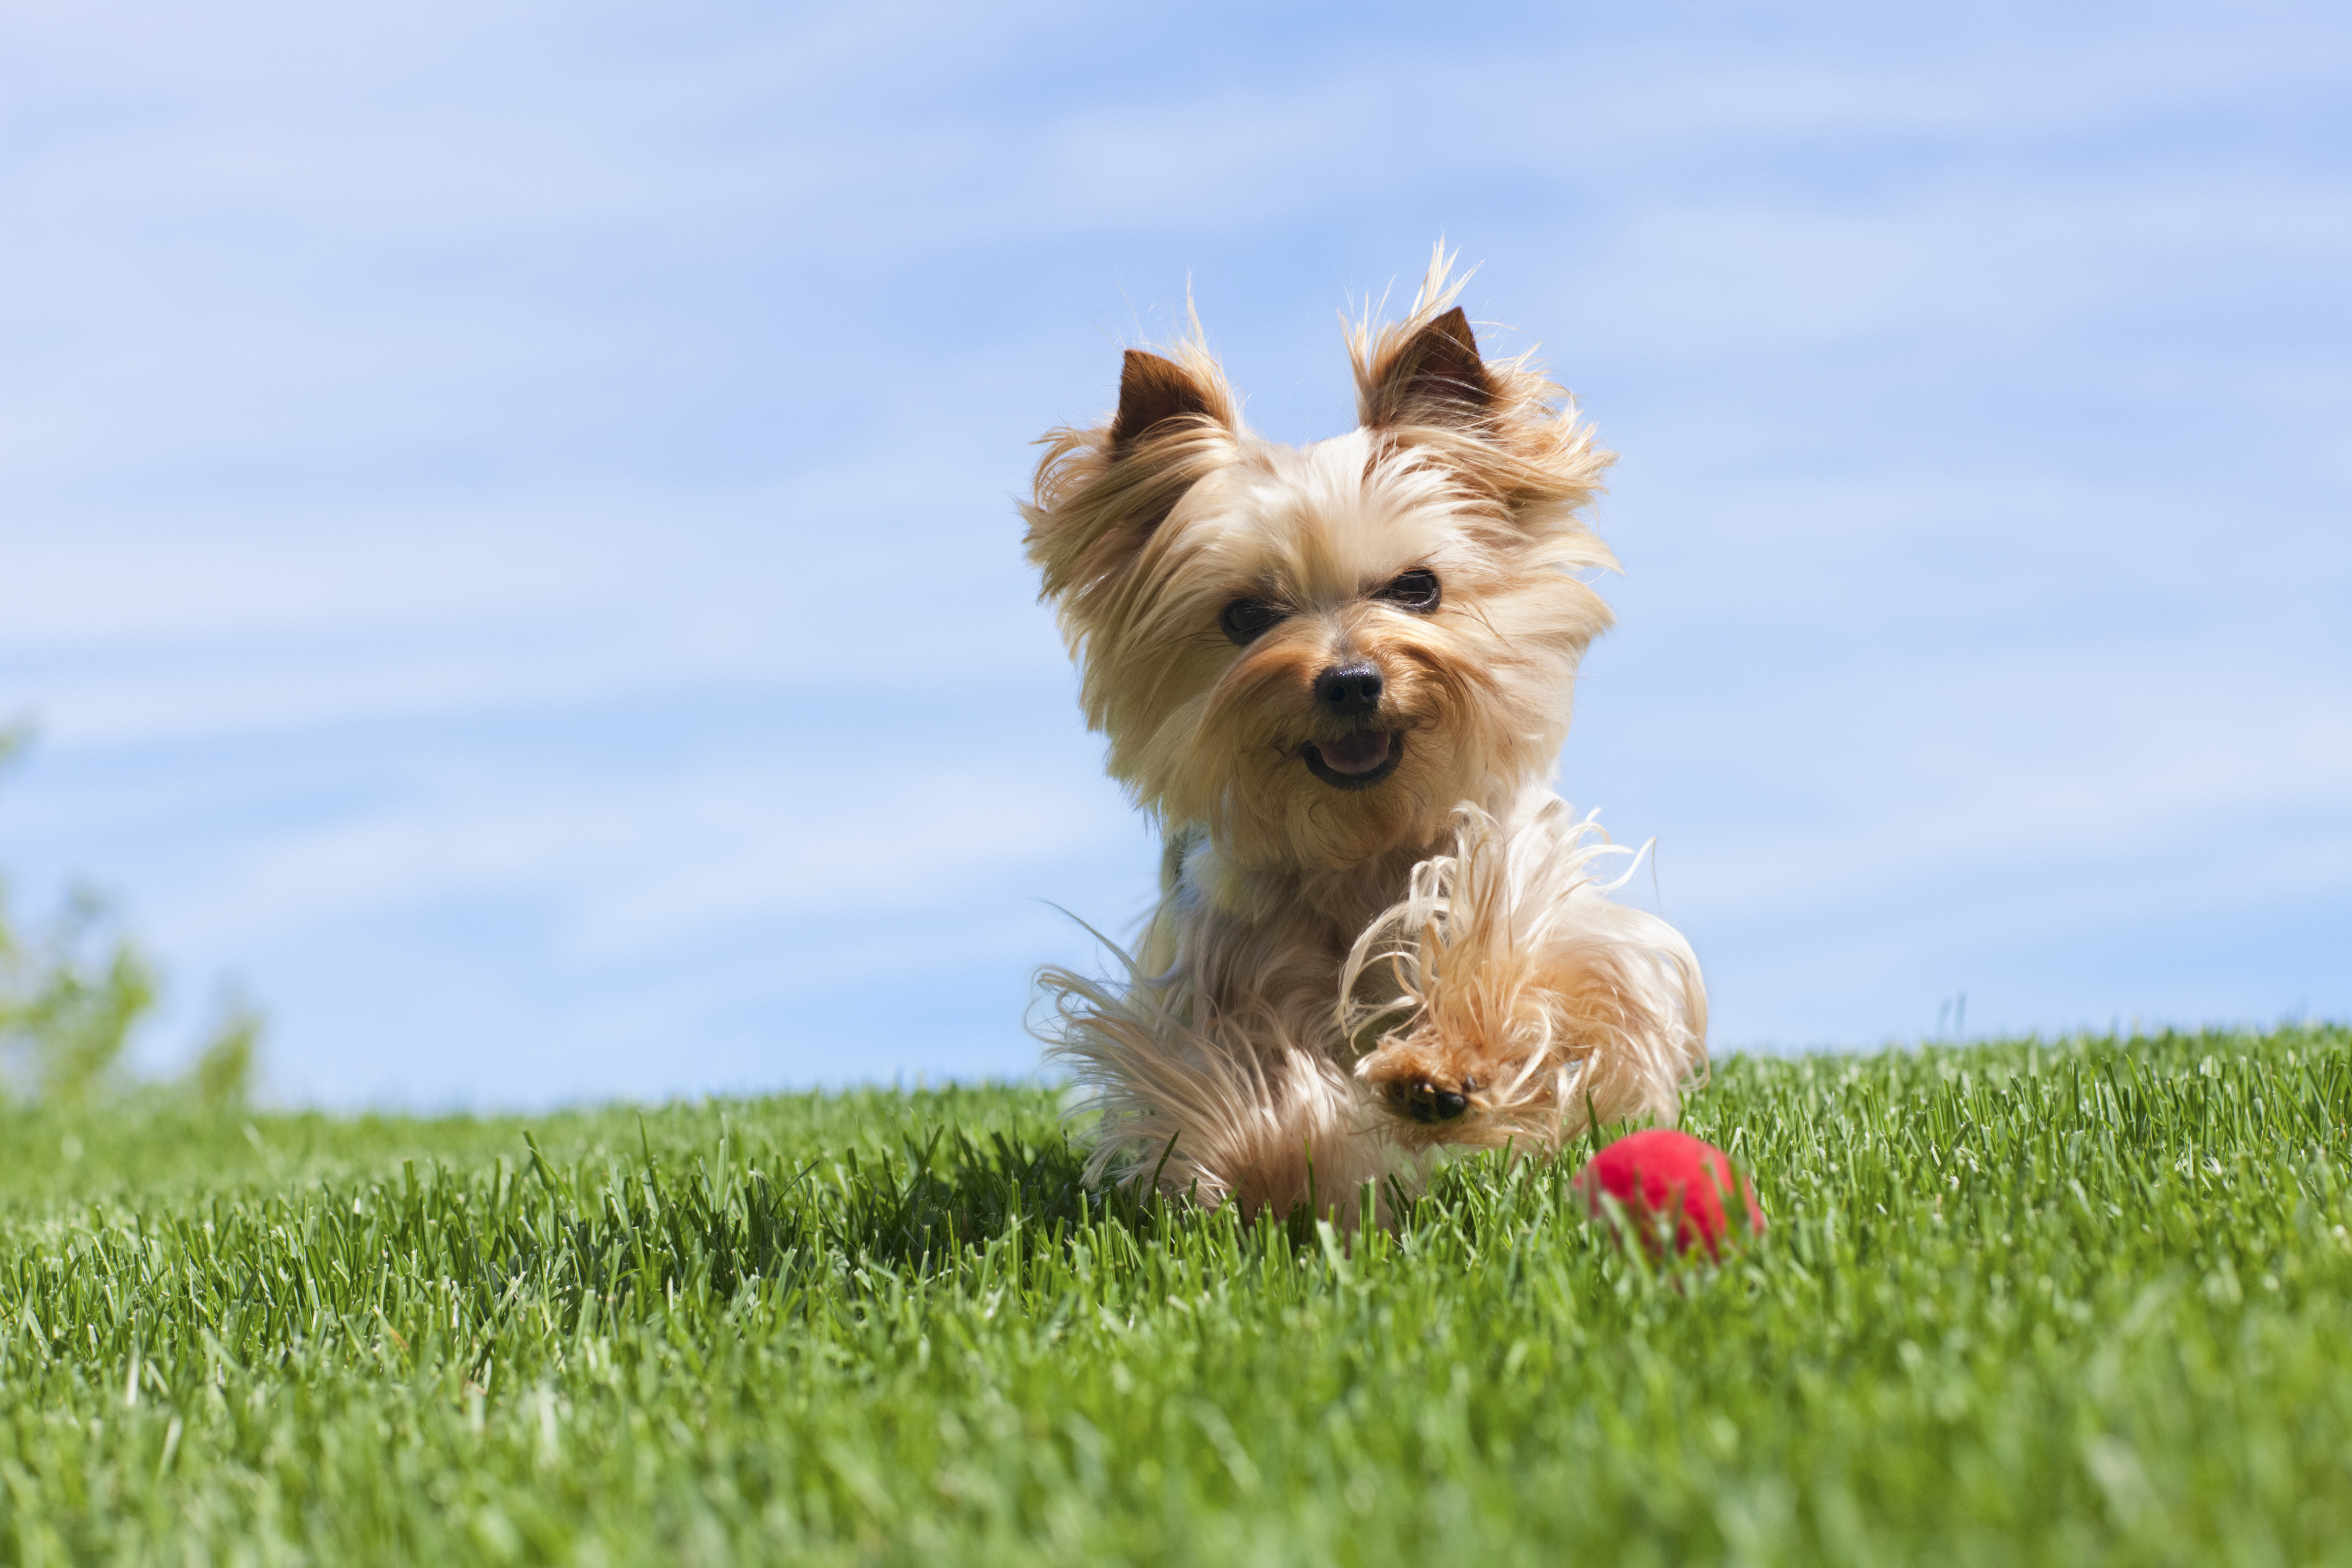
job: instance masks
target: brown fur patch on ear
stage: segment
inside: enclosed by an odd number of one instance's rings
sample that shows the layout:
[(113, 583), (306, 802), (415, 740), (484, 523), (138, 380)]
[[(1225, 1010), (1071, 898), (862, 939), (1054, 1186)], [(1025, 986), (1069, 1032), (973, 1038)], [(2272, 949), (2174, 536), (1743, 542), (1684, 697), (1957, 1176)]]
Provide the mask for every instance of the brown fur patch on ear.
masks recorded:
[(1456, 424), (1480, 420), (1496, 401), (1496, 387), (1480, 355), (1465, 310), (1458, 306), (1432, 320), (1390, 351), (1365, 401), (1363, 423), (1377, 429), (1401, 424)]
[(1192, 336), (1169, 344), (1166, 355), (1130, 349), (1124, 356), (1118, 410), (1109, 419), (1090, 428), (1066, 427), (1047, 432), (1032, 498), (1019, 509), (1028, 525), (1028, 557), (1042, 572), (1042, 596), (1056, 602), (1065, 634), (1076, 653), (1129, 569), (1144, 552), (1160, 524), (1195, 482), (1232, 458), (1244, 435), (1234, 398), (1217, 363), (1200, 339), (1197, 320)]
[(1123, 449), (1165, 421), (1188, 416), (1213, 417), (1209, 396), (1183, 367), (1162, 356), (1130, 348), (1124, 353), (1118, 409), (1109, 429), (1111, 446)]
[(1582, 527), (1575, 519), (1597, 493), (1613, 455), (1598, 447), (1571, 400), (1524, 354), (1490, 362), (1480, 355), (1465, 315), (1455, 302), (1465, 279), (1450, 278), (1453, 259), (1440, 245), (1403, 321), (1378, 326), (1368, 312), (1349, 330), (1360, 425), (1383, 436), (1390, 449), (1411, 448), (1444, 464), (1471, 491), (1497, 500), (1533, 535)]

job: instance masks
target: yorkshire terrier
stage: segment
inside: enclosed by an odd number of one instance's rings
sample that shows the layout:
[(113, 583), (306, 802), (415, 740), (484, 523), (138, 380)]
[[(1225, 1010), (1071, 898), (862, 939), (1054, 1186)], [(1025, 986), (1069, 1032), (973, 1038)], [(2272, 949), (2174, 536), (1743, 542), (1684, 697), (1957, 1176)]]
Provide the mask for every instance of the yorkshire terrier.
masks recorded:
[(1376, 328), (1370, 311), (1349, 331), (1360, 426), (1301, 448), (1253, 436), (1198, 326), (1164, 353), (1126, 352), (1116, 411), (1098, 426), (1051, 431), (1024, 515), (1027, 548), (1078, 666), (1084, 714), (1108, 739), (1108, 769), (1165, 828), (1160, 900), (1119, 981), (1041, 971), (1056, 1012), (1052, 1041), (1098, 1115), (1090, 1174), (1284, 1215), (1303, 1202), (1349, 1216), (1370, 1183), (1381, 1205), (1444, 1144), (1553, 1151), (1597, 1120), (1673, 1115), (1706, 1067), (1705, 993), (1692, 948), (1660, 918), (1611, 902), (1599, 866), (1620, 850), (1551, 792), (1580, 655), (1613, 617), (1584, 576), (1616, 564), (1583, 519), (1611, 461), (1568, 397), (1525, 357), (1483, 359), (1441, 247), (1405, 320)]

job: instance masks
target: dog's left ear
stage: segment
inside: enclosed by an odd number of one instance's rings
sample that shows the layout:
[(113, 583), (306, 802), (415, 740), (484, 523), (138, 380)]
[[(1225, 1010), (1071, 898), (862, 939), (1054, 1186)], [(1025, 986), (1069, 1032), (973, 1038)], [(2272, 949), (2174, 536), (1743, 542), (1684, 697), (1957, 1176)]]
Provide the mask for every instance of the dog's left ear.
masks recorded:
[(1473, 425), (1484, 421), (1494, 405), (1496, 389), (1479, 352), (1465, 310), (1456, 306), (1381, 353), (1362, 389), (1360, 420), (1367, 427), (1381, 428), (1401, 425), (1452, 426)]

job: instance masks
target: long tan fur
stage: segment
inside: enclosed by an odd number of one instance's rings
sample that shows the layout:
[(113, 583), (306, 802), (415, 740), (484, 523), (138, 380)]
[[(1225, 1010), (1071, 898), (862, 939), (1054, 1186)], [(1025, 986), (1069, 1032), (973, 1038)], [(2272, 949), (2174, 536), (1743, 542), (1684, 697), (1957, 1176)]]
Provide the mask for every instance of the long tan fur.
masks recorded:
[[(1129, 351), (1118, 410), (1096, 426), (1050, 432), (1025, 516), (1028, 551), (1080, 669), (1080, 705), (1108, 742), (1108, 766), (1168, 835), (1162, 899), (1127, 974), (1108, 984), (1047, 970), (1053, 1042), (1097, 1118), (1095, 1173), (1281, 1213), (1306, 1198), (1349, 1205), (1361, 1180), (1414, 1173), (1435, 1144), (1491, 1142), (1502, 1127), (1550, 1142), (1582, 1112), (1560, 1100), (1563, 1066), (1605, 1106), (1672, 1110), (1659, 1063), (1704, 1064), (1704, 1004), (1686, 945), (1660, 971), (1656, 922), (1583, 920), (1582, 964), (1567, 963), (1539, 905), (1553, 893), (1584, 911), (1598, 886), (1569, 870), (1548, 780), (1570, 723), (1576, 661), (1612, 617), (1580, 574), (1615, 564), (1583, 519), (1610, 461), (1561, 390), (1527, 363), (1480, 357), (1441, 248), (1404, 320), (1352, 331), (1360, 427), (1301, 449), (1255, 437), (1199, 331), (1161, 355)], [(1477, 952), (1509, 970), (1519, 1009), (1554, 1032), (1543, 1052), (1449, 1037), (1455, 1021), (1492, 1012), (1456, 1005)], [(1344, 715), (1318, 695), (1319, 679), (1340, 667), (1379, 675), (1377, 709)], [(1435, 949), (1395, 947), (1399, 904), (1444, 911)], [(1382, 771), (1362, 784), (1330, 777), (1331, 747), (1384, 747)], [(1517, 880), (1481, 872), (1498, 843), (1533, 833)], [(1239, 638), (1223, 617), (1237, 603), (1264, 609), (1265, 628)], [(1425, 579), (1443, 585), (1435, 604), (1404, 604), (1396, 584)], [(1670, 969), (1683, 990), (1678, 1011), (1658, 988)], [(1486, 887), (1521, 889), (1487, 913)], [(1421, 1068), (1391, 1075), (1410, 1042)]]
[[(1660, 917), (1608, 900), (1633, 872), (1629, 863), (1612, 881), (1601, 879), (1602, 862), (1639, 854), (1608, 842), (1591, 816), (1578, 819), (1563, 801), (1551, 799), (1528, 822), (1508, 829), (1472, 805), (1458, 809), (1455, 851), (1415, 866), (1405, 896), (1360, 934), (1339, 977), (1344, 1023), (1353, 1037), (1377, 1032), (1378, 1045), (1355, 1063), (1356, 1077), (1376, 1088), (1431, 1081), (1466, 1089), (1468, 1111), (1442, 1130), (1407, 1124), (1399, 1141), (1554, 1149), (1591, 1124), (1646, 1114), (1670, 1120), (1678, 1114), (1681, 1092), (1705, 1075), (1706, 1000), (1696, 957), (1685, 940)], [(1366, 972), (1385, 969), (1389, 999), (1364, 1000)]]

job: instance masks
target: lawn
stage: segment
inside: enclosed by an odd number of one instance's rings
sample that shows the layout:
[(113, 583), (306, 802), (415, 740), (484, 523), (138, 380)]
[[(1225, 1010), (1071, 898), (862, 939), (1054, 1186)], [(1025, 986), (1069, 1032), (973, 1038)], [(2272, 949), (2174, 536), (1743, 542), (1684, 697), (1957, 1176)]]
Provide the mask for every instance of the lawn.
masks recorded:
[(247, 1116), (152, 1100), (83, 1114), (0, 1109), (0, 1563), (2352, 1563), (2352, 1031), (2322, 1028), (1727, 1061), (1685, 1121), (1754, 1170), (1771, 1232), (1728, 1268), (1659, 1275), (1582, 1220), (1568, 1162), (1451, 1165), (1397, 1232), (1363, 1239), (1087, 1194), (1047, 1093), (1012, 1087), (765, 1099), (502, 1120)]

